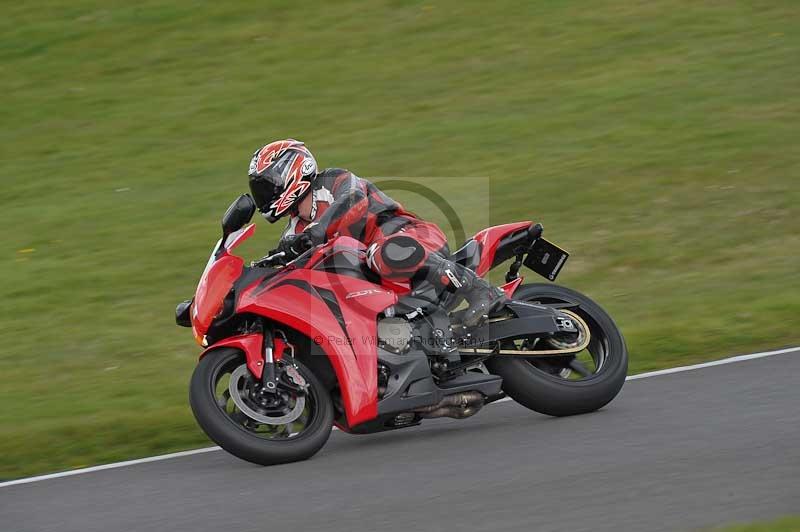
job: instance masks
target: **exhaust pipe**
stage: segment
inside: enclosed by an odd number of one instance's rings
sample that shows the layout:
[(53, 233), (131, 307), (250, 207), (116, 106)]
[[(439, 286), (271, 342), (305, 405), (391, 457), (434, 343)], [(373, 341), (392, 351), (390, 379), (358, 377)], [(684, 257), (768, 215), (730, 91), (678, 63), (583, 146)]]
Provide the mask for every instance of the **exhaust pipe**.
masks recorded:
[(446, 396), (437, 404), (413, 410), (417, 413), (420, 413), (422, 418), (429, 418), (448, 417), (457, 419), (461, 419), (469, 417), (477, 413), (483, 406), (485, 402), (483, 394), (477, 391), (469, 391)]

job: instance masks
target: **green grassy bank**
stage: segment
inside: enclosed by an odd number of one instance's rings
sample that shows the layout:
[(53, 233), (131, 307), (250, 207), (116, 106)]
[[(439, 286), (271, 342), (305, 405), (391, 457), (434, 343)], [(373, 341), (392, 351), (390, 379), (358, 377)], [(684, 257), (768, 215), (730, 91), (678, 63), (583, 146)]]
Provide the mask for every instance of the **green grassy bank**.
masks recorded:
[[(800, 36), (796, 1), (708, 2), (657, 0), (646, 2), (459, 2), (271, 2), (269, 7), (246, 2), (110, 2), (56, 0), (6, 5), (0, 24), (0, 223), (4, 250), (0, 255), (0, 332), (0, 479), (206, 445), (187, 406), (187, 383), (198, 352), (189, 333), (173, 325), (174, 303), (190, 296), (218, 230), (218, 218), (235, 195), (244, 191), (249, 154), (267, 140), (291, 136), (306, 140), (322, 165), (346, 166), (362, 176), (486, 176), (491, 180), (469, 179), (451, 193), (470, 232), (484, 220), (499, 223), (531, 218), (546, 224), (548, 236), (574, 253), (560, 282), (588, 293), (613, 313), (628, 339), (634, 372), (798, 343), (800, 230)], [(252, 256), (269, 247), (278, 230), (259, 223), (259, 233), (246, 249)], [(409, 196), (408, 206), (437, 217), (436, 209)]]

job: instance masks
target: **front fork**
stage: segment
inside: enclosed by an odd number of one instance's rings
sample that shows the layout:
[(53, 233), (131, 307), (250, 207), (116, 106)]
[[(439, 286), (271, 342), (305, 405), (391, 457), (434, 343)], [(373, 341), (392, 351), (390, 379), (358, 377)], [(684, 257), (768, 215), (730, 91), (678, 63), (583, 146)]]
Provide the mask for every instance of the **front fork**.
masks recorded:
[(262, 381), (265, 390), (269, 393), (275, 393), (277, 389), (275, 366), (273, 346), (274, 346), (274, 339), (271, 331), (265, 331), (264, 336), (263, 348), (264, 362), (264, 369), (262, 373)]
[(285, 340), (281, 338), (277, 338), (273, 329), (270, 324), (265, 323), (263, 327), (263, 345), (262, 350), (264, 361), (264, 368), (262, 374), (262, 381), (264, 388), (267, 393), (277, 393), (276, 363), (281, 360), (286, 346)]

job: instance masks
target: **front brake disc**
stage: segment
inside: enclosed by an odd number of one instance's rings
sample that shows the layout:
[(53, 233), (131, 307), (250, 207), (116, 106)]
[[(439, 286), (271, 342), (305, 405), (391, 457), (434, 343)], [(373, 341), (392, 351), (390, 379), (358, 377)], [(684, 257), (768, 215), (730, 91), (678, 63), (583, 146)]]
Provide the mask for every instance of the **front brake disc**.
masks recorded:
[(246, 416), (260, 423), (271, 425), (281, 425), (293, 422), (301, 416), (305, 407), (305, 397), (301, 395), (297, 397), (295, 404), (291, 411), (281, 416), (266, 416), (255, 411), (246, 403), (242, 397), (242, 393), (238, 383), (247, 376), (248, 370), (246, 364), (243, 364), (231, 373), (229, 385), (229, 391), (233, 402)]

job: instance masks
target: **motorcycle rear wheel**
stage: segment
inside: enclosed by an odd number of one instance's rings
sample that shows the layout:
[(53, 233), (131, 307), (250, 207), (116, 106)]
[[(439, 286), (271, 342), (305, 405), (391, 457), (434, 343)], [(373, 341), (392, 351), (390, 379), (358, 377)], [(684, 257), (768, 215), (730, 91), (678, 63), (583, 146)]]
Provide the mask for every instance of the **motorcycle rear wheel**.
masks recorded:
[(196, 420), (205, 433), (222, 448), (241, 459), (261, 465), (271, 465), (308, 459), (320, 450), (328, 440), (332, 429), (334, 411), (330, 395), (317, 378), (306, 366), (295, 360), (293, 364), (308, 386), (304, 398), (302, 414), (290, 423), (270, 425), (250, 417), (230, 400), (229, 380), (242, 372), (240, 368), (245, 362), (244, 354), (237, 349), (222, 348), (206, 355), (196, 367), (190, 382), (190, 404)]
[(495, 356), (484, 363), (492, 373), (503, 377), (503, 391), (517, 402), (530, 409), (550, 416), (568, 416), (596, 411), (610, 402), (620, 391), (625, 381), (628, 363), (628, 354), (623, 336), (611, 317), (597, 304), (588, 297), (573, 290), (556, 285), (539, 283), (519, 286), (512, 299), (567, 308), (581, 316), (590, 328), (591, 341), (584, 355), (586, 364), (574, 355), (551, 357), (535, 357)]

